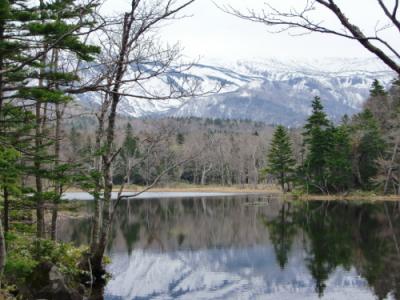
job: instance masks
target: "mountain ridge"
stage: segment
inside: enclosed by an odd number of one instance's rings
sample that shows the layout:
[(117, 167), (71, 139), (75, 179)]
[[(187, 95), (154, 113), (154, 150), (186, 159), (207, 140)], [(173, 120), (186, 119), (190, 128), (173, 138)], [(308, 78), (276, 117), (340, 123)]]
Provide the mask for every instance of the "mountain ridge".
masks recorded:
[[(218, 85), (223, 86), (220, 93), (183, 100), (176, 99), (151, 101), (123, 97), (120, 106), (120, 113), (134, 117), (190, 117), (249, 120), (260, 121), (270, 124), (282, 124), (288, 126), (299, 126), (304, 122), (310, 112), (310, 103), (315, 96), (321, 97), (328, 114), (333, 121), (339, 121), (344, 114), (352, 115), (360, 110), (363, 104), (368, 97), (370, 87), (374, 79), (381, 81), (385, 87), (389, 87), (395, 75), (377, 59), (336, 59), (332, 58), (313, 60), (296, 60), (292, 59), (282, 60), (273, 58), (262, 60), (241, 60), (233, 62), (216, 61), (210, 60), (195, 64), (182, 74), (172, 69), (162, 78), (150, 83), (151, 88), (158, 91), (167, 89), (172, 83), (177, 89), (181, 88), (182, 78), (195, 80), (199, 81), (205, 90), (210, 89)], [(84, 103), (90, 104), (99, 102), (96, 96), (86, 96), (79, 99)]]

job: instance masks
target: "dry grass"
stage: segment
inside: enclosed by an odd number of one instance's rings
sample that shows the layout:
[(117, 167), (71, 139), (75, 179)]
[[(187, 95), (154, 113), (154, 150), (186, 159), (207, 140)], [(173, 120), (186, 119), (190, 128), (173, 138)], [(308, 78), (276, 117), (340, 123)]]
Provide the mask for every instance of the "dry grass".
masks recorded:
[[(238, 193), (249, 194), (253, 193), (260, 194), (276, 194), (283, 195), (279, 187), (274, 185), (235, 185), (231, 186), (209, 185), (197, 185), (177, 183), (166, 186), (160, 186), (152, 188), (150, 191), (155, 192), (208, 192), (231, 193)], [(289, 193), (285, 195), (286, 199), (306, 201), (365, 201), (369, 202), (388, 201), (400, 201), (400, 195), (378, 195), (367, 192), (356, 192), (346, 195), (341, 194), (325, 195), (299, 194), (293, 194)], [(142, 186), (135, 185), (125, 186), (124, 192), (139, 192), (145, 188)], [(67, 191), (71, 192), (80, 192), (81, 190), (72, 188)], [(113, 191), (119, 191), (119, 186), (115, 185)]]
[[(153, 192), (210, 192), (233, 193), (280, 193), (280, 190), (276, 186), (272, 185), (256, 185), (258, 186), (250, 185), (236, 185), (230, 186), (208, 185), (202, 185), (177, 184), (175, 185), (156, 187), (150, 190)], [(132, 185), (134, 186), (127, 186), (123, 191), (132, 192), (136, 192), (141, 190), (145, 187), (139, 186)], [(114, 190), (118, 190), (117, 185)]]
[(400, 201), (400, 196), (398, 195), (301, 195), (299, 196), (292, 196), (293, 199), (305, 201), (362, 201), (369, 202), (396, 201), (394, 202)]
[[(209, 185), (200, 185), (182, 184), (178, 183), (180, 184), (176, 184), (165, 186), (161, 186), (155, 187), (150, 190), (152, 192), (210, 192), (233, 193), (281, 193), (280, 189), (273, 185), (235, 185), (231, 186)], [(133, 185), (129, 185), (124, 188), (124, 192), (138, 192), (144, 189), (144, 186)], [(81, 192), (82, 190), (75, 188), (70, 188), (67, 192)], [(115, 185), (112, 191), (119, 191), (120, 186)]]

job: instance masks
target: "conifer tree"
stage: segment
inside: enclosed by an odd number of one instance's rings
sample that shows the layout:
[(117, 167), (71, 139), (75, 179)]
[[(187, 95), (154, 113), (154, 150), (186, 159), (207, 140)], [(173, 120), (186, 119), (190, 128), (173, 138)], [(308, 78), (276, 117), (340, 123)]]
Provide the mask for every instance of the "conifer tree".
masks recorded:
[(131, 184), (131, 180), (134, 164), (134, 160), (139, 156), (138, 139), (134, 135), (132, 125), (128, 122), (126, 128), (125, 137), (121, 150), (120, 156), (121, 160), (120, 162), (121, 168), (124, 172), (123, 177), (126, 178), (127, 185)]
[(386, 96), (387, 94), (387, 93), (384, 88), (381, 84), (377, 79), (375, 79), (372, 84), (370, 91), (370, 93), (371, 97)]
[(176, 141), (178, 145), (183, 145), (185, 141), (185, 137), (183, 133), (179, 132), (178, 132), (176, 136)]
[(268, 173), (276, 177), (283, 191), (285, 191), (285, 185), (289, 186), (294, 171), (295, 161), (293, 157), (292, 147), (291, 145), (289, 136), (287, 131), (284, 127), (280, 125), (276, 129), (272, 139), (269, 151), (267, 157), (268, 161), (267, 163), (267, 167), (263, 172)]
[(370, 189), (373, 187), (372, 180), (377, 174), (378, 170), (378, 166), (377, 159), (383, 155), (385, 148), (385, 142), (381, 135), (378, 123), (370, 110), (367, 109), (353, 117), (352, 133), (355, 145), (354, 144), (355, 153), (353, 154), (354, 164), (354, 170), (356, 181), (358, 186), (364, 189)]
[(304, 173), (307, 189), (308, 191), (310, 189), (324, 193), (327, 192), (327, 159), (328, 155), (331, 150), (333, 140), (332, 135), (332, 126), (323, 109), (323, 106), (319, 97), (315, 97), (312, 103), (312, 113), (304, 127), (305, 130), (303, 134), (307, 153), (305, 161), (302, 170)]
[(343, 192), (348, 190), (352, 185), (352, 178), (351, 143), (348, 126), (343, 125), (336, 127), (331, 127), (331, 131), (329, 135), (332, 137), (332, 146), (330, 150), (327, 154), (327, 169), (328, 175), (327, 177), (329, 189), (335, 192)]

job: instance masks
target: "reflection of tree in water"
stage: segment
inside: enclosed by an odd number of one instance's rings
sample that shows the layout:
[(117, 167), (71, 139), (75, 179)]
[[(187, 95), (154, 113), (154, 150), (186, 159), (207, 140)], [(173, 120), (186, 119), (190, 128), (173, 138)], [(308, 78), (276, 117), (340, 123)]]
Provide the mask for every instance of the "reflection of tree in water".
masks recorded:
[(397, 243), (400, 225), (397, 205), (384, 204), (380, 205), (362, 204), (364, 205), (335, 202), (331, 203), (314, 202), (300, 205), (296, 212), (298, 224), (307, 235), (308, 241), (305, 246), (308, 253), (307, 266), (315, 281), (317, 293), (322, 296), (326, 286), (325, 282), (337, 267), (342, 267), (347, 270), (354, 266), (362, 277), (366, 279), (368, 283), (374, 290), (379, 299), (383, 299), (393, 292), (397, 300), (399, 295), (400, 265)]
[(263, 222), (267, 227), (269, 231), (270, 239), (273, 244), (277, 260), (279, 265), (282, 270), (284, 269), (287, 263), (293, 240), (296, 235), (297, 231), (297, 225), (292, 219), (291, 205), (287, 202), (284, 202), (279, 212), (279, 214), (274, 220), (268, 221), (264, 216), (262, 219)]
[(351, 219), (344, 217), (348, 207), (341, 205), (329, 207), (329, 203), (320, 204), (318, 203), (312, 203), (304, 207), (304, 214), (299, 215), (299, 224), (307, 235), (309, 239), (306, 249), (308, 253), (307, 266), (315, 281), (315, 289), (319, 296), (323, 295), (326, 286), (325, 283), (331, 273), (339, 266), (349, 269), (351, 265), (352, 243), (352, 228)]
[(361, 275), (367, 280), (369, 285), (374, 289), (375, 293), (379, 299), (385, 299), (392, 292), (395, 299), (400, 299), (400, 255), (398, 245), (398, 241), (400, 237), (400, 227), (399, 204), (393, 204), (385, 203), (378, 207), (373, 205), (366, 207), (360, 219), (359, 232), (358, 240), (361, 252), (358, 262), (357, 268)]
[[(109, 250), (131, 254), (134, 249), (149, 249), (157, 251), (168, 251), (212, 249), (228, 247), (243, 248), (255, 245), (267, 245), (272, 242), (277, 262), (283, 270), (289, 261), (294, 241), (304, 234), (304, 248), (307, 254), (305, 265), (314, 279), (316, 291), (321, 297), (324, 293), (327, 279), (340, 267), (348, 270), (352, 267), (366, 280), (379, 299), (384, 299), (391, 293), (396, 299), (400, 299), (400, 259), (398, 243), (400, 239), (400, 205), (395, 203), (377, 204), (362, 204), (342, 202), (287, 202), (283, 204), (277, 201), (272, 201), (266, 205), (258, 205), (264, 198), (239, 198), (217, 199), (186, 199), (138, 200), (122, 202), (116, 215), (110, 235)], [(66, 240), (73, 240), (80, 244), (88, 242), (90, 223), (89, 219), (68, 220), (68, 226), (60, 226)], [(269, 236), (264, 228), (268, 228)]]

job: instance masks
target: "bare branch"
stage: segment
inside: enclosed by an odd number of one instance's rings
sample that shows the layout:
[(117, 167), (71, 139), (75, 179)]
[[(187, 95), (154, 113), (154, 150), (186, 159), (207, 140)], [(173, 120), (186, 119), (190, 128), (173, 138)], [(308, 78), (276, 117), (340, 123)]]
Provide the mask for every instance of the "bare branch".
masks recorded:
[[(400, 75), (400, 66), (397, 60), (400, 56), (400, 52), (396, 50), (392, 44), (377, 35), (379, 32), (393, 26), (397, 27), (400, 32), (400, 23), (397, 18), (397, 14), (399, 1), (396, 0), (395, 5), (392, 12), (382, 0), (377, 0), (381, 8), (391, 23), (375, 30), (375, 35), (371, 36), (362, 31), (356, 24), (352, 23), (334, 0), (315, 0), (313, 1), (306, 1), (306, 5), (302, 10), (290, 9), (287, 11), (281, 11), (267, 4), (265, 9), (258, 11), (249, 9), (244, 12), (236, 9), (230, 6), (226, 7), (219, 7), (225, 12), (243, 19), (264, 24), (268, 26), (279, 28), (276, 32), (299, 30), (304, 30), (300, 35), (307, 33), (314, 32), (335, 35), (341, 37), (358, 41), (363, 47), (376, 56), (396, 73)], [(333, 14), (342, 26), (341, 30), (325, 26), (323, 21), (314, 20), (310, 15), (320, 8), (325, 8)], [(394, 60), (393, 55), (398, 58)]]

